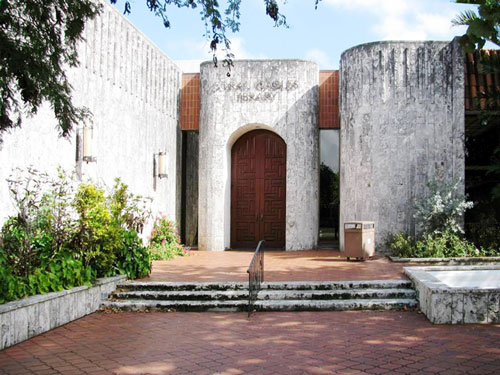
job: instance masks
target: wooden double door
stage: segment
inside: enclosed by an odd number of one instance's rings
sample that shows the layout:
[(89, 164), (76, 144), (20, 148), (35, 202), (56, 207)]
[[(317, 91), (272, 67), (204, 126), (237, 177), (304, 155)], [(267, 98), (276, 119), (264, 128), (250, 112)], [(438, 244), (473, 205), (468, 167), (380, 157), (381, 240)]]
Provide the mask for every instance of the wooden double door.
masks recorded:
[(259, 240), (264, 239), (266, 248), (284, 248), (285, 244), (286, 187), (286, 145), (282, 138), (272, 132), (265, 130), (256, 130), (245, 134), (235, 143), (232, 150), (231, 191), (231, 248), (255, 248)]

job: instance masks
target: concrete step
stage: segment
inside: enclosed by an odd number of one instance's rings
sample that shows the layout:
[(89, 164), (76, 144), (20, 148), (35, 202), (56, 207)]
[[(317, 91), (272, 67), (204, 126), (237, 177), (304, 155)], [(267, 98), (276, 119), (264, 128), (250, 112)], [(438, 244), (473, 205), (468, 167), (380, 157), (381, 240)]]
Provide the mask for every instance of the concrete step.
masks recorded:
[(101, 305), (100, 310), (107, 310), (132, 311), (170, 311), (193, 312), (218, 311), (222, 312), (227, 311), (227, 312), (246, 311), (248, 310), (248, 300), (218, 301), (196, 301), (182, 300), (158, 301), (137, 299), (137, 300), (129, 299), (131, 300), (117, 301), (104, 301)]
[[(415, 298), (415, 291), (408, 289), (400, 289), (391, 288), (387, 289), (356, 289), (334, 290), (261, 290), (256, 297), (260, 300), (328, 300), (351, 299), (399, 298)], [(205, 301), (210, 300), (214, 301), (241, 300), (248, 298), (248, 290), (208, 291), (189, 290), (187, 291), (137, 291), (113, 292), (110, 296), (110, 300), (114, 301), (130, 299), (135, 300), (194, 300)]]
[(173, 291), (168, 290), (166, 291), (162, 290), (158, 291), (152, 290), (151, 291), (147, 290), (143, 291), (136, 291), (114, 292), (109, 295), (110, 300), (124, 300), (128, 299), (139, 300), (137, 299), (146, 300), (209, 300), (218, 301), (229, 300), (248, 299), (248, 290), (195, 290)]
[[(411, 281), (407, 280), (370, 280), (368, 281), (304, 281), (282, 282), (264, 282), (262, 285), (262, 290), (334, 290), (357, 289), (367, 288), (368, 289), (392, 289), (411, 288)], [(185, 291), (189, 290), (198, 291), (205, 291), (209, 290), (213, 291), (236, 290), (248, 290), (248, 282), (127, 282), (118, 285), (117, 290), (121, 292), (128, 291)]]
[[(335, 311), (358, 310), (397, 310), (410, 308), (414, 308), (418, 305), (416, 299), (395, 299), (367, 299), (345, 300), (260, 300), (255, 303), (255, 310), (260, 311)], [(222, 301), (189, 301), (181, 300), (163, 301), (141, 300), (129, 300), (125, 301), (106, 301), (101, 305), (101, 309), (105, 310), (109, 309), (113, 310), (128, 311), (181, 311), (185, 312), (190, 311), (198, 312), (207, 311), (247, 311), (247, 300)]]
[(394, 288), (398, 289), (405, 288), (411, 288), (412, 284), (410, 280), (362, 280), (358, 281), (314, 281), (308, 282), (300, 281), (278, 282), (266, 282), (262, 284), (262, 289), (281, 290), (335, 290), (358, 289), (389, 289)]
[(388, 299), (358, 299), (336, 300), (270, 300), (264, 301), (260, 300), (255, 303), (255, 310), (260, 311), (339, 311), (362, 310), (392, 310), (411, 309), (417, 307), (418, 303), (415, 299), (394, 298)]
[(258, 300), (334, 300), (357, 299), (376, 299), (399, 298), (415, 298), (415, 291), (411, 289), (400, 289), (391, 288), (387, 289), (356, 289), (334, 290), (261, 290), (258, 294)]
[[(287, 282), (271, 282), (263, 283), (255, 304), (255, 309), (261, 311), (309, 311), (332, 310), (379, 310), (413, 308), (418, 305), (415, 296), (415, 291), (411, 289), (411, 282), (407, 280), (371, 280), (364, 281), (310, 282), (301, 281)], [(151, 310), (166, 311), (246, 311), (248, 307), (248, 283), (242, 282), (129, 282), (118, 285), (117, 291), (113, 292), (108, 300), (103, 302), (101, 308), (128, 311), (147, 311)]]
[(117, 291), (190, 291), (188, 290), (196, 291), (219, 290), (217, 291), (230, 290), (248, 290), (248, 282), (158, 282), (150, 281), (146, 282), (128, 281), (130, 282), (122, 283), (117, 285)]

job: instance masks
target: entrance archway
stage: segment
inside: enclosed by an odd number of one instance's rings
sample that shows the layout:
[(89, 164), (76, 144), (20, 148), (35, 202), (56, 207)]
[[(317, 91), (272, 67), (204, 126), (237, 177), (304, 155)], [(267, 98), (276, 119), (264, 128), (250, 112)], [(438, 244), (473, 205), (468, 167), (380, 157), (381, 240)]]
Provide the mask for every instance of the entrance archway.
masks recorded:
[(285, 248), (286, 187), (286, 144), (280, 136), (270, 131), (264, 130), (255, 130), (242, 135), (231, 148), (231, 248), (255, 248), (259, 240), (264, 239), (268, 248)]

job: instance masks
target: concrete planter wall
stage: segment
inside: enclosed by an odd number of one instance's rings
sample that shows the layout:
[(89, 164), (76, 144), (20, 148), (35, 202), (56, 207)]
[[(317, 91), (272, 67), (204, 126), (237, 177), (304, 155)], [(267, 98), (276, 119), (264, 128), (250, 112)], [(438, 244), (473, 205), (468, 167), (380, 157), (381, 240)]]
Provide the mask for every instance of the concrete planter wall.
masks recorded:
[(387, 257), (394, 263), (418, 263), (438, 265), (479, 265), (495, 263), (500, 263), (500, 257), (459, 257), (437, 258), (405, 258), (388, 255)]
[[(500, 272), (500, 267), (498, 263), (484, 266), (433, 266), (404, 268), (404, 272), (412, 281), (418, 294), (419, 308), (433, 324), (454, 324), (481, 323), (498, 324), (500, 320), (500, 280), (498, 276)], [(441, 272), (457, 272), (454, 282), (444, 281), (437, 275)], [(478, 272), (478, 274), (471, 276), (473, 272)]]
[(125, 274), (114, 277), (99, 279), (93, 287), (82, 286), (63, 291), (34, 296), (0, 305), (0, 350), (16, 344), (25, 340), (94, 312), (99, 308), (102, 298), (115, 289), (117, 283), (127, 280)]

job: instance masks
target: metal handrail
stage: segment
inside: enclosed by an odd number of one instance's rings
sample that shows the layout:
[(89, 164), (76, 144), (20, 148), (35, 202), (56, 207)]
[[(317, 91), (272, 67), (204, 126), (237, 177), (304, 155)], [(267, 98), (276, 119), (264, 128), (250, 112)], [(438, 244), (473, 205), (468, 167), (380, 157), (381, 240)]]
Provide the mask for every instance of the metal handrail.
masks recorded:
[(261, 288), (261, 284), (264, 280), (264, 250), (263, 246), (264, 240), (260, 240), (258, 244), (247, 272), (249, 275), (249, 285), (248, 316), (249, 318), (254, 308), (254, 304), (257, 298), (257, 294)]

